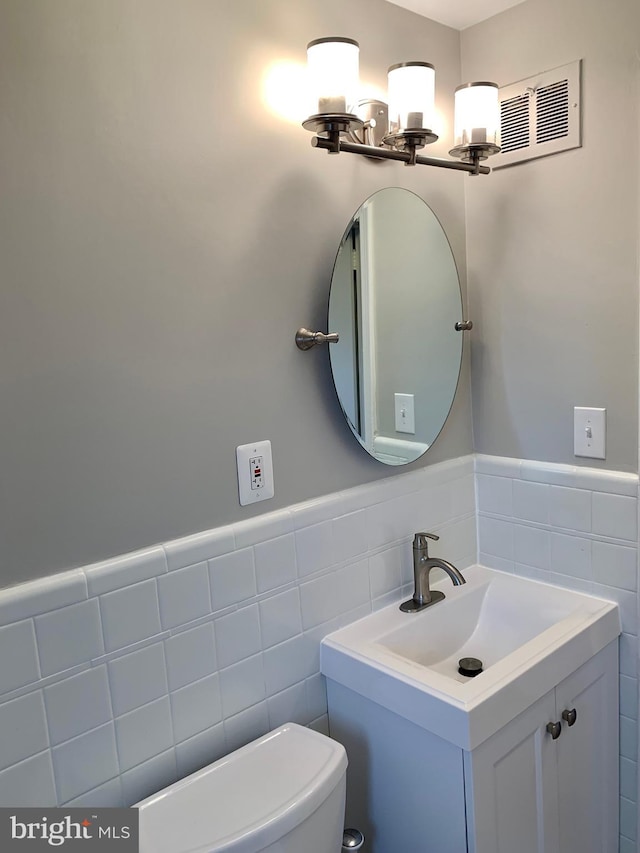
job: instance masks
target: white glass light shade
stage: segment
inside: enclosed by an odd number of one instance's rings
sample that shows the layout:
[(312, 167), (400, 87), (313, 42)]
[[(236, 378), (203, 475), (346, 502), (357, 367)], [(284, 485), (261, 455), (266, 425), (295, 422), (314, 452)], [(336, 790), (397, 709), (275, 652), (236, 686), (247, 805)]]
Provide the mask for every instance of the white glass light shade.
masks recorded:
[(307, 45), (307, 63), (311, 93), (311, 103), (318, 114), (343, 114), (353, 112), (357, 102), (359, 85), (359, 44), (351, 39), (339, 37), (316, 39)]
[(435, 70), (431, 64), (423, 62), (408, 62), (391, 66), (388, 70), (388, 91), (390, 128), (396, 133), (412, 129), (432, 129), (434, 124)]
[(497, 85), (488, 82), (466, 84), (457, 88), (455, 92), (455, 119), (454, 124), (455, 146), (481, 145), (500, 146), (500, 117)]

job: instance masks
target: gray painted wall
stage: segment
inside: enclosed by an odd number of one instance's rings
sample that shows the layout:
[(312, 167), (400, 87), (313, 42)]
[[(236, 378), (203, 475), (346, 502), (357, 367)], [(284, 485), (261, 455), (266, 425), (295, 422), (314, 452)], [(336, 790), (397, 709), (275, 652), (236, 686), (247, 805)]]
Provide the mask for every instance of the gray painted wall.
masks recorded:
[[(304, 62), (309, 39), (335, 33), (360, 39), (362, 81), (384, 88), (387, 65), (404, 59), (427, 58), (438, 66), (437, 101), (443, 114), (444, 134), (431, 152), (445, 156), (451, 135), (452, 90), (460, 81), (459, 34), (380, 0), (180, 0), (3, 0), (0, 39), (0, 264), (0, 359), (2, 504), (0, 514), (0, 585), (9, 585), (397, 473), (371, 460), (351, 436), (334, 397), (326, 352), (298, 353), (292, 341), (297, 326), (325, 327), (328, 286), (334, 255), (346, 224), (365, 197), (383, 186), (402, 185), (425, 197), (448, 232), (463, 280), (465, 271), (464, 175), (325, 154), (311, 149), (309, 134), (268, 111), (263, 100), (263, 78), (274, 62)], [(272, 440), (277, 497), (256, 509), (238, 506), (235, 466), (235, 445), (263, 438)], [(472, 450), (468, 367), (449, 422), (432, 450), (416, 467), (465, 454)]]
[[(496, 171), (488, 182), (467, 182), (468, 287), (474, 330), (471, 340), (474, 441), (476, 452), (637, 472), (638, 351), (638, 106), (640, 102), (640, 5), (637, 0), (529, 0), (515, 8), (462, 33), (463, 79), (490, 79), (505, 85), (577, 59), (583, 59), (583, 148)], [(607, 407), (607, 459), (603, 462), (573, 457), (573, 406)]]

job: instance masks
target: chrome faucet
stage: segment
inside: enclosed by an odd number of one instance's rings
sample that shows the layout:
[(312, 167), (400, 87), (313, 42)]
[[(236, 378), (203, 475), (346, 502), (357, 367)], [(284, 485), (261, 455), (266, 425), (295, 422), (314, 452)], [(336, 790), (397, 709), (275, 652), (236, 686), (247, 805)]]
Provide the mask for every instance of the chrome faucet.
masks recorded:
[(429, 575), (432, 568), (439, 568), (445, 571), (455, 586), (466, 583), (465, 579), (458, 569), (451, 563), (443, 559), (428, 557), (428, 538), (438, 541), (439, 536), (429, 533), (421, 532), (414, 535), (413, 546), (414, 593), (412, 598), (400, 605), (400, 609), (404, 612), (415, 612), (427, 607), (445, 598), (445, 594), (437, 590), (430, 590)]

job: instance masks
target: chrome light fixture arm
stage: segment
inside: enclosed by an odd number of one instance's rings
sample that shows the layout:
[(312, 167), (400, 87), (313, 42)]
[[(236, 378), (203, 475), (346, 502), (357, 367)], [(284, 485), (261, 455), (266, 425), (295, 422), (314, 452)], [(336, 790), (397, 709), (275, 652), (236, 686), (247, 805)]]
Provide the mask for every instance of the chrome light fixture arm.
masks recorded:
[(408, 165), (427, 165), (466, 172), (472, 175), (483, 174), (488, 174), (492, 171), (489, 167), (481, 165), (480, 158), (476, 158), (470, 163), (418, 155), (415, 146), (408, 150), (399, 150), (343, 141), (339, 131), (330, 131), (327, 137), (316, 136), (310, 141), (313, 147), (326, 150), (330, 153), (354, 153), (377, 159), (383, 159), (401, 161)]

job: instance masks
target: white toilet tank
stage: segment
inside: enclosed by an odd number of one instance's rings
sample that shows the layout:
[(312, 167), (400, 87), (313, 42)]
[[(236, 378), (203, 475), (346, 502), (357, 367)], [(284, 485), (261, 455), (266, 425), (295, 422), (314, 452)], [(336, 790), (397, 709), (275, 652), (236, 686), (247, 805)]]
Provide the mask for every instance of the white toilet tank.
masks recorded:
[(342, 844), (345, 797), (346, 754), (343, 746), (321, 734), (293, 723), (288, 723), (182, 780), (138, 803), (140, 827), (140, 853), (279, 853), (340, 853)]

